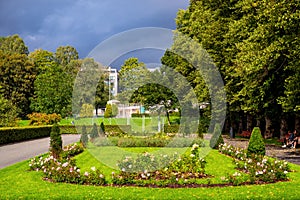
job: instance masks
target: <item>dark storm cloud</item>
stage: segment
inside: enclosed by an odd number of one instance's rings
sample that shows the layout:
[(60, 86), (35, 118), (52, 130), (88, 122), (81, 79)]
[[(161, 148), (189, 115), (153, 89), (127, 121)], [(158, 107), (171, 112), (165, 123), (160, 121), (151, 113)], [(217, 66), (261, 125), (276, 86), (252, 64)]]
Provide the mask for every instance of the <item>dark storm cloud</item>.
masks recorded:
[(19, 34), (24, 39), (26, 44), (32, 52), (35, 48), (40, 48), (55, 52), (56, 48), (62, 45), (72, 45), (79, 51), (80, 57), (85, 57), (98, 43), (115, 34), (129, 29), (143, 27), (159, 27), (175, 29), (175, 20), (176, 14), (179, 9), (186, 9), (189, 2), (188, 0), (72, 0), (65, 0), (61, 1), (57, 0), (9, 0), (11, 1), (0, 0), (0, 35), (3, 36), (15, 34)]

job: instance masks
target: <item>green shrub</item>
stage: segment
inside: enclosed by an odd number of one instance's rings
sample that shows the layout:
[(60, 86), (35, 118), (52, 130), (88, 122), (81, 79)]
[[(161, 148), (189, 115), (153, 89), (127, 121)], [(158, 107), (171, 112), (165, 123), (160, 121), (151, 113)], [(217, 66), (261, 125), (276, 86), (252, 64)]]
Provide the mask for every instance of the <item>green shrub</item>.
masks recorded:
[[(76, 126), (72, 125), (62, 125), (58, 126), (60, 127), (61, 134), (78, 134), (78, 132), (76, 128)], [(81, 128), (82, 131), (82, 127), (77, 126), (80, 128)]]
[(260, 129), (257, 127), (255, 127), (252, 132), (249, 142), (247, 152), (249, 154), (265, 155), (266, 150), (265, 148), (265, 144), (262, 136), (261, 133)]
[(113, 104), (107, 104), (106, 107), (104, 115), (105, 119), (106, 118), (114, 117), (118, 115), (118, 109), (117, 105)]
[(108, 146), (129, 147), (171, 147), (178, 148), (187, 147), (191, 147), (192, 144), (196, 144), (200, 146), (200, 147), (204, 147), (205, 145), (203, 140), (198, 138), (166, 138), (138, 137), (110, 137), (108, 138), (99, 138), (94, 141), (94, 144), (98, 146)]
[(51, 126), (38, 126), (32, 127), (12, 127), (0, 128), (0, 144), (6, 144), (10, 143), (23, 141), (32, 139), (36, 139), (45, 137), (49, 137), (50, 135), (51, 130)]
[(88, 136), (86, 128), (86, 126), (82, 126), (82, 131), (80, 139), (80, 141), (85, 148), (88, 142)]
[(83, 104), (80, 111), (80, 117), (83, 118), (87, 117), (91, 117), (93, 116), (93, 112), (94, 108), (93, 105), (89, 104)]
[(62, 151), (62, 140), (60, 132), (60, 130), (57, 124), (54, 124), (52, 127), (50, 135), (50, 151), (54, 158), (59, 158)]
[(103, 122), (101, 122), (100, 127), (99, 133), (101, 137), (105, 136), (105, 127)]
[(218, 148), (220, 144), (224, 144), (224, 142), (221, 132), (221, 128), (219, 124), (216, 124), (214, 130), (214, 132), (210, 141), (210, 147), (214, 149), (218, 149)]
[[(131, 132), (131, 126), (129, 125), (106, 125), (102, 124), (104, 125), (104, 129), (102, 129), (107, 135), (112, 136), (120, 136)], [(76, 130), (82, 130), (82, 125), (78, 126), (80, 125), (74, 126), (76, 125), (62, 125), (64, 126), (60, 126), (61, 132), (63, 134), (78, 134), (78, 131)], [(91, 132), (93, 126), (89, 125), (90, 126), (86, 126), (86, 128), (87, 132)], [(100, 132), (101, 134), (101, 130), (100, 128)], [(101, 128), (101, 123), (100, 126)]]
[(164, 133), (178, 133), (180, 125), (176, 124), (172, 124), (174, 125), (164, 126)]
[(95, 124), (94, 122), (93, 127), (90, 133), (90, 137), (91, 139), (95, 139), (95, 138), (99, 137), (98, 131), (96, 123)]
[(29, 125), (51, 125), (57, 123), (61, 120), (61, 116), (60, 114), (52, 113), (54, 114), (38, 113), (31, 113), (33, 114), (28, 114), (27, 117), (28, 117), (30, 121)]
[(129, 125), (105, 125), (105, 131), (108, 136), (121, 136), (125, 134), (131, 133), (131, 126)]
[(133, 118), (142, 118), (143, 116), (147, 117), (149, 117), (151, 116), (147, 113), (142, 114), (138, 113), (132, 113), (131, 116)]

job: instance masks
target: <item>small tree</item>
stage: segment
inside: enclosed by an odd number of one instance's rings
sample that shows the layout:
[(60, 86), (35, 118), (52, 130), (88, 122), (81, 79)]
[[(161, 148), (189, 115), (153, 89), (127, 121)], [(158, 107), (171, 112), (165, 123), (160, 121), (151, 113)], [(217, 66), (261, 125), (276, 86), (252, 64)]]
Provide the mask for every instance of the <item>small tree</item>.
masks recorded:
[(111, 104), (107, 104), (106, 107), (104, 115), (105, 118), (109, 118), (112, 117), (112, 105)]
[(80, 117), (93, 117), (93, 112), (94, 108), (93, 105), (89, 104), (83, 104), (80, 111)]
[(62, 151), (62, 140), (60, 132), (60, 129), (56, 123), (55, 123), (52, 128), (51, 130), (50, 137), (50, 151), (51, 153), (54, 158), (59, 158)]
[(118, 109), (117, 105), (113, 104), (112, 105), (112, 110), (111, 115), (112, 117), (116, 117), (118, 114)]
[(220, 124), (216, 124), (214, 130), (214, 132), (210, 141), (210, 147), (214, 149), (218, 149), (218, 148), (220, 144), (224, 144), (224, 141), (221, 133), (221, 129)]
[(247, 153), (250, 154), (254, 154), (265, 155), (266, 150), (265, 149), (265, 144), (262, 137), (261, 132), (259, 128), (260, 127), (255, 127), (252, 132), (248, 146)]
[(88, 142), (88, 136), (87, 132), (86, 127), (84, 124), (82, 128), (82, 132), (81, 136), (80, 141), (84, 147), (86, 147)]
[(91, 129), (90, 135), (91, 139), (93, 139), (99, 137), (98, 131), (96, 123), (94, 123), (93, 126), (92, 131)]
[(105, 127), (103, 122), (101, 122), (100, 127), (100, 131), (99, 132), (100, 136), (105, 136)]

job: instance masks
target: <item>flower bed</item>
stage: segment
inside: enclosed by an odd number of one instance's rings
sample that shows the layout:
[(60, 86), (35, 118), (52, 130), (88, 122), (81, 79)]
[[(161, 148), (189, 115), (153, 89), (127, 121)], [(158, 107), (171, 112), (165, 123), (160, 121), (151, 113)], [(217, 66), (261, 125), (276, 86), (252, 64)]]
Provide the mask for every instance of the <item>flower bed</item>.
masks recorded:
[(234, 163), (236, 164), (236, 168), (240, 171), (248, 174), (247, 180), (240, 180), (246, 178), (241, 176), (241, 173), (237, 172), (233, 175), (229, 175), (225, 180), (226, 180), (237, 185), (243, 183), (241, 182), (247, 181), (252, 184), (257, 183), (255, 184), (262, 183), (271, 183), (279, 181), (284, 181), (288, 180), (287, 174), (290, 170), (289, 166), (287, 162), (264, 156), (258, 155), (247, 155), (247, 151), (245, 149), (233, 147), (233, 146), (225, 144), (221, 144), (219, 147), (219, 151), (224, 154), (230, 156), (234, 159)]
[(288, 180), (287, 174), (290, 171), (287, 162), (261, 156), (248, 156), (246, 150), (225, 144), (219, 146), (220, 152), (233, 158), (237, 170), (234, 174), (229, 174), (221, 178), (221, 182), (203, 184), (204, 177), (209, 179), (213, 177), (205, 173), (206, 162), (199, 154), (201, 148), (195, 143), (190, 150), (182, 155), (175, 153), (171, 154), (157, 155), (146, 153), (140, 154), (135, 158), (129, 157), (125, 157), (116, 164), (120, 170), (111, 174), (111, 180), (106, 179), (103, 173), (98, 169), (91, 167), (89, 171), (82, 171), (76, 165), (73, 157), (83, 151), (83, 146), (76, 144), (70, 146), (65, 147), (61, 159), (56, 159), (49, 155), (45, 156), (37, 157), (31, 160), (29, 165), (31, 170), (39, 171), (43, 172), (45, 180), (56, 182), (63, 182), (76, 184), (99, 185), (122, 186), (172, 187), (174, 188), (185, 187), (221, 187), (235, 185), (243, 185), (269, 183)]
[(131, 184), (143, 186), (148, 185), (158, 185), (163, 186), (171, 184), (191, 184), (195, 182), (198, 178), (208, 177), (205, 173), (205, 167), (206, 161), (199, 156), (199, 145), (195, 144), (191, 147), (191, 151), (186, 154), (179, 156), (176, 152), (172, 155), (165, 155), (155, 156), (147, 152), (138, 156), (136, 159), (130, 157), (126, 157), (117, 164), (120, 169), (120, 173), (116, 174), (112, 172), (112, 179), (113, 184), (121, 185), (126, 184)]
[(76, 166), (75, 161), (72, 157), (84, 151), (83, 146), (76, 143), (65, 147), (61, 159), (56, 159), (52, 156), (48, 155), (45, 157), (35, 157), (30, 161), (29, 166), (31, 170), (40, 171), (44, 172), (44, 179), (55, 182), (62, 182), (78, 184), (83, 184), (102, 185), (106, 184), (106, 180), (101, 171), (92, 166), (90, 171), (81, 172), (80, 169)]

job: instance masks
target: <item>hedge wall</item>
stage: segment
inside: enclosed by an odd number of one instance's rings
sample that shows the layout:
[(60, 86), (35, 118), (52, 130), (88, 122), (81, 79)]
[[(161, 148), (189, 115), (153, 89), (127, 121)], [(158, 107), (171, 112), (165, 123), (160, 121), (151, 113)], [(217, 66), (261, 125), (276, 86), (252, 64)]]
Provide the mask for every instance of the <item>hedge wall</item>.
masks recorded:
[[(122, 135), (126, 133), (130, 133), (131, 131), (131, 126), (129, 125), (105, 125), (105, 131), (107, 135), (113, 136), (117, 136)], [(80, 132), (78, 133), (77, 130), (78, 129), (80, 131), (82, 130), (82, 126), (77, 126), (75, 127), (74, 125), (66, 125), (64, 126), (60, 126), (61, 133), (63, 134), (81, 134)], [(86, 126), (87, 132), (88, 133), (90, 132), (93, 126), (91, 124), (90, 126)], [(100, 125), (97, 126), (99, 132), (100, 126)], [(78, 128), (76, 130), (76, 127)]]
[(180, 125), (176, 124), (168, 126), (165, 125), (164, 128), (164, 132), (167, 133), (178, 133)]
[(2, 144), (6, 144), (10, 143), (23, 141), (27, 140), (40, 138), (44, 137), (48, 137), (50, 136), (51, 128), (53, 126), (33, 126), (29, 127), (11, 127), (1, 128), (0, 131), (0, 145)]

